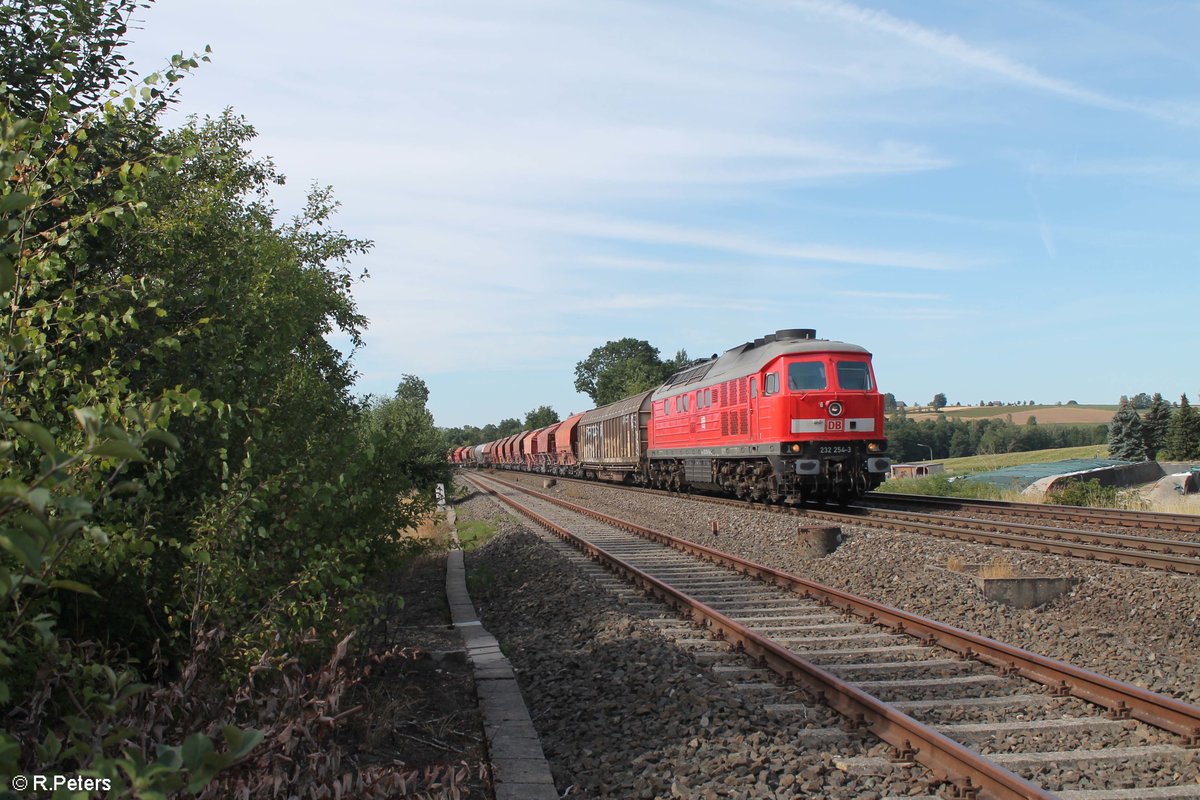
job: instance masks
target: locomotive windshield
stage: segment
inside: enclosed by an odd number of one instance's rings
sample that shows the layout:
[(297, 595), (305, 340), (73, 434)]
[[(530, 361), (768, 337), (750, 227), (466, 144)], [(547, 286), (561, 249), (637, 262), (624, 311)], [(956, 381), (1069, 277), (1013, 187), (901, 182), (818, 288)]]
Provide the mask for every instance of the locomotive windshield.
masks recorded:
[(826, 370), (824, 362), (794, 362), (788, 366), (788, 391), (804, 391), (823, 390), (827, 388)]
[(869, 365), (865, 362), (855, 361), (839, 361), (836, 365), (838, 382), (841, 389), (853, 391), (870, 391), (872, 387)]

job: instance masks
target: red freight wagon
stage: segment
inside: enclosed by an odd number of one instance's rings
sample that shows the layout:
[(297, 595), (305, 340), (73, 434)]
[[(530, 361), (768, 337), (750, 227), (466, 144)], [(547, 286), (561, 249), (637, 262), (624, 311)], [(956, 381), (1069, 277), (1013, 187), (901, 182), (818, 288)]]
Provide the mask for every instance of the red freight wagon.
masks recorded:
[(555, 444), (555, 433), (562, 423), (554, 423), (539, 430), (535, 437), (534, 450), (536, 459), (534, 467), (538, 472), (547, 472), (553, 462)]
[(518, 464), (522, 467), (527, 469), (531, 467), (532, 455), (531, 449), (534, 438), (536, 434), (536, 430), (532, 430), (523, 433), (518, 436), (516, 448), (516, 459)]
[(584, 415), (580, 413), (572, 416), (562, 422), (555, 432), (554, 455), (555, 473), (560, 474), (569, 474), (578, 463), (576, 456), (578, 429), (578, 424)]

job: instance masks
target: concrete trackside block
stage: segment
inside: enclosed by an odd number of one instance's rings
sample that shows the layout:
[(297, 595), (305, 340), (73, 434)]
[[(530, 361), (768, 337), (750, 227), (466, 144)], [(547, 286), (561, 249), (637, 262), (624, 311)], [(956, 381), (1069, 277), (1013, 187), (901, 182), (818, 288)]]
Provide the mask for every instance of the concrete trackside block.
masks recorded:
[(454, 508), (446, 511), (454, 547), (447, 556), (446, 593), (454, 625), (462, 637), (468, 657), (472, 663), (478, 701), (483, 716), (496, 800), (557, 800), (559, 796), (533, 724), (508, 659), (501, 652), (498, 641), (484, 629), (473, 607), (466, 586), (464, 561), (456, 530)]
[(802, 525), (798, 528), (797, 546), (799, 554), (804, 557), (819, 558), (833, 553), (843, 541), (843, 534), (840, 526), (826, 526)]
[(993, 578), (975, 577), (976, 582), (979, 588), (988, 600), (1019, 608), (1033, 608), (1055, 599), (1071, 589), (1078, 582), (1078, 578), (1066, 577), (1026, 576), (1010, 578)]

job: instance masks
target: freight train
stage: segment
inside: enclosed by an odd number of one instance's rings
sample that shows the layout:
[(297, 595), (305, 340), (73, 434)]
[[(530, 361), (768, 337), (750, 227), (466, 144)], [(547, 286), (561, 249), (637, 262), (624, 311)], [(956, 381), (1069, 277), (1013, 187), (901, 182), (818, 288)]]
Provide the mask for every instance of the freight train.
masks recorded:
[(750, 500), (788, 503), (846, 501), (879, 486), (890, 467), (884, 434), (883, 397), (877, 390), (869, 352), (857, 345), (817, 338), (813, 329), (785, 329), (743, 344), (678, 372), (657, 388), (577, 415), (552, 425), (472, 447), (459, 447), (449, 453), (458, 466), (490, 467), (611, 481), (675, 490), (716, 492)]

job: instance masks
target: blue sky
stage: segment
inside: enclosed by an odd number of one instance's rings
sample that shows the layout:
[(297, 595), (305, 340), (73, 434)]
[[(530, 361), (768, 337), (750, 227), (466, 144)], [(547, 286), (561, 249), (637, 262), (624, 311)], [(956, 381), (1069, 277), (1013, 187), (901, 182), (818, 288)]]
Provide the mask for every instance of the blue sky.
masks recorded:
[(439, 425), (481, 424), (550, 404), (564, 415), (590, 404), (573, 390), (573, 365), (608, 339), (646, 338), (667, 356), (684, 347), (693, 357), (718, 352), (781, 327), (816, 327), (820, 336), (861, 344), (873, 352), (879, 387), (910, 403), (944, 391), (952, 401), (1011, 400), (1110, 402), (1141, 390), (1196, 397), (1197, 300), (1200, 295), (1200, 56), (1194, 54), (1200, 4), (1193, 2), (757, 2), (463, 1), (162, 0), (143, 14), (130, 55), (145, 73), (171, 53), (213, 47), (213, 60), (184, 82), (180, 114), (215, 114), (230, 105), (258, 128), (257, 153), (271, 156), (290, 181), (277, 197), (281, 210), (294, 211), (310, 183), (332, 184), (342, 204), (340, 227), (376, 244), (357, 264), (371, 273), (355, 294), (371, 324), (357, 358), (362, 392), (390, 393), (405, 372), (425, 378)]

